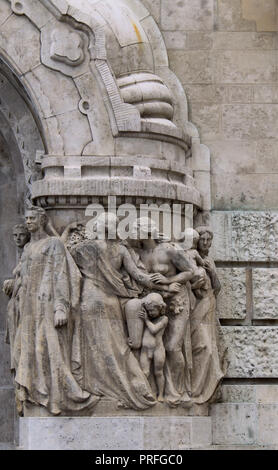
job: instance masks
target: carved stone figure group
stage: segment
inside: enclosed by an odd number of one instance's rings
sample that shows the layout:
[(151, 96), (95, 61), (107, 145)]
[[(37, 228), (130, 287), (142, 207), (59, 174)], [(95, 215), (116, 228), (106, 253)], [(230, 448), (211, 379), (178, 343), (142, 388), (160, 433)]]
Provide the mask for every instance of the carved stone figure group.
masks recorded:
[[(11, 351), (11, 367), (15, 383), (17, 405), (19, 414), (36, 416), (43, 410), (50, 415), (92, 415), (96, 404), (103, 398), (113, 401), (118, 407), (144, 410), (163, 401), (170, 406), (186, 407), (211, 401), (225, 372), (224, 357), (219, 340), (216, 313), (216, 298), (220, 290), (215, 265), (209, 254), (213, 235), (208, 226), (185, 230), (183, 242), (171, 242), (160, 236), (146, 218), (137, 219), (133, 226), (134, 236), (125, 241), (105, 237), (101, 239), (90, 236), (82, 223), (71, 223), (61, 235), (50, 235), (45, 210), (33, 206), (26, 214), (26, 224), (14, 226), (14, 239), (22, 255), (10, 281), (5, 281), (3, 290), (10, 297), (7, 316), (7, 338)], [(108, 233), (110, 223), (118, 223), (113, 214), (103, 213), (96, 220), (96, 233)]]

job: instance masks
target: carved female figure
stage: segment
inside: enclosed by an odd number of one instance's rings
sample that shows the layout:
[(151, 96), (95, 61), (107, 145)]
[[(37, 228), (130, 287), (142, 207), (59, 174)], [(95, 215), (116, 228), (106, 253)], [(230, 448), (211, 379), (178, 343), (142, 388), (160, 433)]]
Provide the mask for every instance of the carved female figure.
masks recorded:
[[(7, 318), (6, 341), (10, 346), (10, 352), (11, 362), (10, 366), (13, 373), (15, 368), (14, 359), (14, 344), (16, 333), (19, 323), (19, 318), (20, 314), (19, 307), (19, 302), (21, 286), (21, 280), (20, 275), (21, 263), (20, 260), (13, 272), (13, 278), (5, 281), (3, 285), (3, 291), (10, 299), (7, 308)], [(13, 227), (13, 235), (14, 241), (18, 249), (19, 256), (21, 257), (22, 251), (25, 245), (29, 242), (30, 238), (30, 234), (25, 224), (18, 224)]]
[[(74, 246), (71, 252), (83, 276), (83, 287), (81, 297), (83, 344), (83, 363), (86, 373), (83, 378), (84, 387), (97, 395), (107, 397), (117, 402), (118, 406), (140, 410), (153, 406), (156, 402), (147, 379), (142, 370), (138, 361), (128, 345), (127, 336), (123, 315), (123, 304), (136, 295), (136, 291), (125, 285), (121, 271), (122, 267), (134, 279), (139, 283), (152, 288), (153, 284), (149, 275), (139, 270), (132, 259), (126, 247), (117, 240), (109, 240), (107, 236), (103, 239), (88, 239)], [(109, 223), (115, 223), (113, 214), (101, 214), (97, 220), (96, 233), (103, 233), (103, 227), (107, 235), (109, 229)]]
[(79, 412), (85, 409), (89, 410), (99, 399), (82, 390), (75, 379), (71, 371), (72, 363), (78, 356), (78, 352), (72, 350), (72, 337), (74, 325), (73, 310), (79, 300), (79, 292), (80, 274), (69, 254), (67, 253), (61, 240), (56, 237), (49, 237), (44, 230), (47, 221), (45, 211), (37, 206), (26, 212), (26, 224), (31, 236), (30, 243), (26, 246), (22, 255), (20, 271), (21, 287), (19, 299), (19, 308), (20, 318), (15, 339), (14, 350), (15, 378), (17, 401), (23, 408), (18, 410), (25, 415), (29, 412), (34, 415), (43, 410), (47, 414), (57, 415), (63, 413)]
[(191, 336), (193, 361), (192, 374), (192, 398), (195, 403), (204, 403), (211, 399), (225, 373), (224, 355), (222, 351), (219, 339), (218, 326), (219, 323), (216, 316), (216, 298), (221, 288), (217, 275), (215, 265), (212, 259), (208, 256), (213, 237), (213, 232), (207, 227), (201, 226), (195, 229), (199, 234), (198, 249), (199, 253), (203, 260), (206, 271), (206, 275), (200, 289), (198, 284), (198, 297), (195, 309), (191, 315)]

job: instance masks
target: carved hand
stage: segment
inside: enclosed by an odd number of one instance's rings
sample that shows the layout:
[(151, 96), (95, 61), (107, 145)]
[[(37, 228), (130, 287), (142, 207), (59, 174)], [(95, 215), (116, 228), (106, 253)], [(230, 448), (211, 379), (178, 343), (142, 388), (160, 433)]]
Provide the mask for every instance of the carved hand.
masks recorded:
[(151, 274), (150, 279), (151, 277), (152, 282), (157, 283), (165, 284), (169, 284), (169, 280), (166, 277), (159, 273), (153, 273), (155, 274)]
[(139, 317), (143, 319), (145, 322), (148, 318), (147, 313), (145, 310), (141, 310), (139, 313)]
[(212, 262), (208, 259), (207, 258), (204, 262), (204, 265), (205, 269), (211, 272), (212, 271), (214, 271), (214, 266)]
[(54, 319), (54, 323), (56, 328), (59, 327), (66, 325), (68, 320), (67, 315), (63, 310), (57, 310), (55, 313)]
[(169, 292), (175, 293), (179, 292), (181, 288), (181, 284), (177, 283), (172, 283), (169, 287)]
[(204, 287), (205, 283), (205, 279), (202, 275), (197, 281), (193, 283), (191, 287), (193, 290), (198, 289), (200, 289)]

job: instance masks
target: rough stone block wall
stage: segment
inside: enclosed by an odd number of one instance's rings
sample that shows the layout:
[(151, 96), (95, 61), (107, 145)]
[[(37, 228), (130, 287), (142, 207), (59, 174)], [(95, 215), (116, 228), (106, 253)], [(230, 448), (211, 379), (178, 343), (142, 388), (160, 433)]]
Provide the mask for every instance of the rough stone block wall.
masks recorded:
[[(188, 99), (189, 119), (199, 130), (202, 143), (207, 145), (211, 153), (211, 197), (212, 211), (211, 222), (215, 234), (213, 254), (217, 264), (223, 288), (218, 301), (218, 313), (228, 348), (229, 367), (220, 402), (212, 406), (213, 428), (213, 443), (219, 445), (278, 446), (278, 349), (277, 345), (278, 329), (278, 190), (278, 154), (277, 9), (277, 0), (141, 0), (152, 14), (162, 32), (167, 48), (171, 68), (180, 79)], [(16, 39), (18, 34), (16, 18), (6, 21), (11, 12), (7, 5), (0, 9), (0, 21), (4, 24), (1, 35), (11, 53), (18, 47), (22, 70), (27, 73), (35, 89), (38, 77), (46, 82), (53, 80), (53, 73), (40, 67), (38, 32), (24, 17), (21, 23), (21, 44)], [(8, 347), (4, 344), (5, 324), (5, 301), (1, 302), (0, 323), (0, 403), (5, 403), (0, 412), (0, 442), (12, 442), (14, 434), (14, 413), (12, 380), (10, 376)], [(44, 117), (51, 125), (53, 113), (59, 114), (59, 125), (67, 137), (71, 135), (72, 125), (85, 120), (75, 108), (73, 101), (79, 97), (73, 94), (67, 77), (62, 84), (69, 90), (67, 106), (70, 116), (62, 115), (54, 94)], [(89, 126), (81, 135), (82, 145), (71, 147), (77, 155), (90, 139)], [(11, 265), (6, 265), (1, 270), (2, 281), (11, 275)], [(30, 28), (34, 38), (26, 49), (24, 38)], [(6, 241), (11, 227), (5, 222), (5, 232), (0, 233)], [(4, 221), (9, 217), (7, 204), (0, 214)], [(73, 142), (68, 137), (65, 141), (65, 153), (73, 153), (67, 146)], [(31, 57), (34, 68), (30, 73), (25, 65)], [(51, 135), (58, 138), (57, 128), (52, 127)], [(2, 254), (5, 261), (7, 252)]]
[(222, 291), (218, 300), (218, 314), (229, 349), (229, 365), (227, 377), (224, 381), (221, 403), (212, 406), (214, 444), (221, 445), (278, 445), (277, 430), (277, 416), (278, 352), (277, 347), (278, 321), (278, 219), (277, 215), (278, 199), (278, 151), (277, 4), (276, 0), (164, 0), (158, 1), (144, 0), (145, 5), (151, 10), (162, 31), (168, 51), (170, 66), (182, 82), (188, 98), (189, 120), (194, 123), (200, 132), (201, 142), (209, 147), (211, 154), (211, 173), (212, 225), (215, 233), (214, 254), (222, 284)]

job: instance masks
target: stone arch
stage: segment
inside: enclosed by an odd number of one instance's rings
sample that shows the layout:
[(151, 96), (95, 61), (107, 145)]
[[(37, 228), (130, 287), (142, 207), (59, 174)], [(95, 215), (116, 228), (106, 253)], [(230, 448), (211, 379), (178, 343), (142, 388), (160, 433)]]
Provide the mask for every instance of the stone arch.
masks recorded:
[[(209, 152), (200, 142), (197, 130), (188, 120), (186, 96), (179, 80), (169, 68), (167, 52), (163, 38), (153, 18), (139, 0), (81, 0), (1, 0), (3, 4), (0, 19), (2, 33), (0, 39), (0, 53), (13, 67), (29, 94), (40, 121), (45, 142), (45, 155), (42, 159), (43, 179), (35, 182), (32, 188), (34, 201), (47, 208), (72, 204), (84, 207), (95, 196), (105, 197), (110, 194), (126, 197), (148, 197), (163, 201), (189, 203), (206, 210), (210, 210)], [(115, 42), (123, 69), (119, 71), (112, 51)], [(110, 8), (116, 8), (117, 15), (110, 15)], [(134, 56), (138, 62), (141, 67), (134, 66)], [(134, 178), (137, 179), (135, 191)]]
[(32, 182), (40, 177), (40, 170), (36, 162), (36, 156), (45, 153), (46, 146), (41, 124), (38, 116), (28, 93), (10, 65), (5, 62), (0, 57), (0, 128), (1, 138), (10, 160), (9, 164), (12, 165), (14, 174), (16, 179), (16, 189), (19, 205), (17, 209), (18, 214), (22, 214), (24, 209), (24, 203), (31, 198), (31, 190)]

